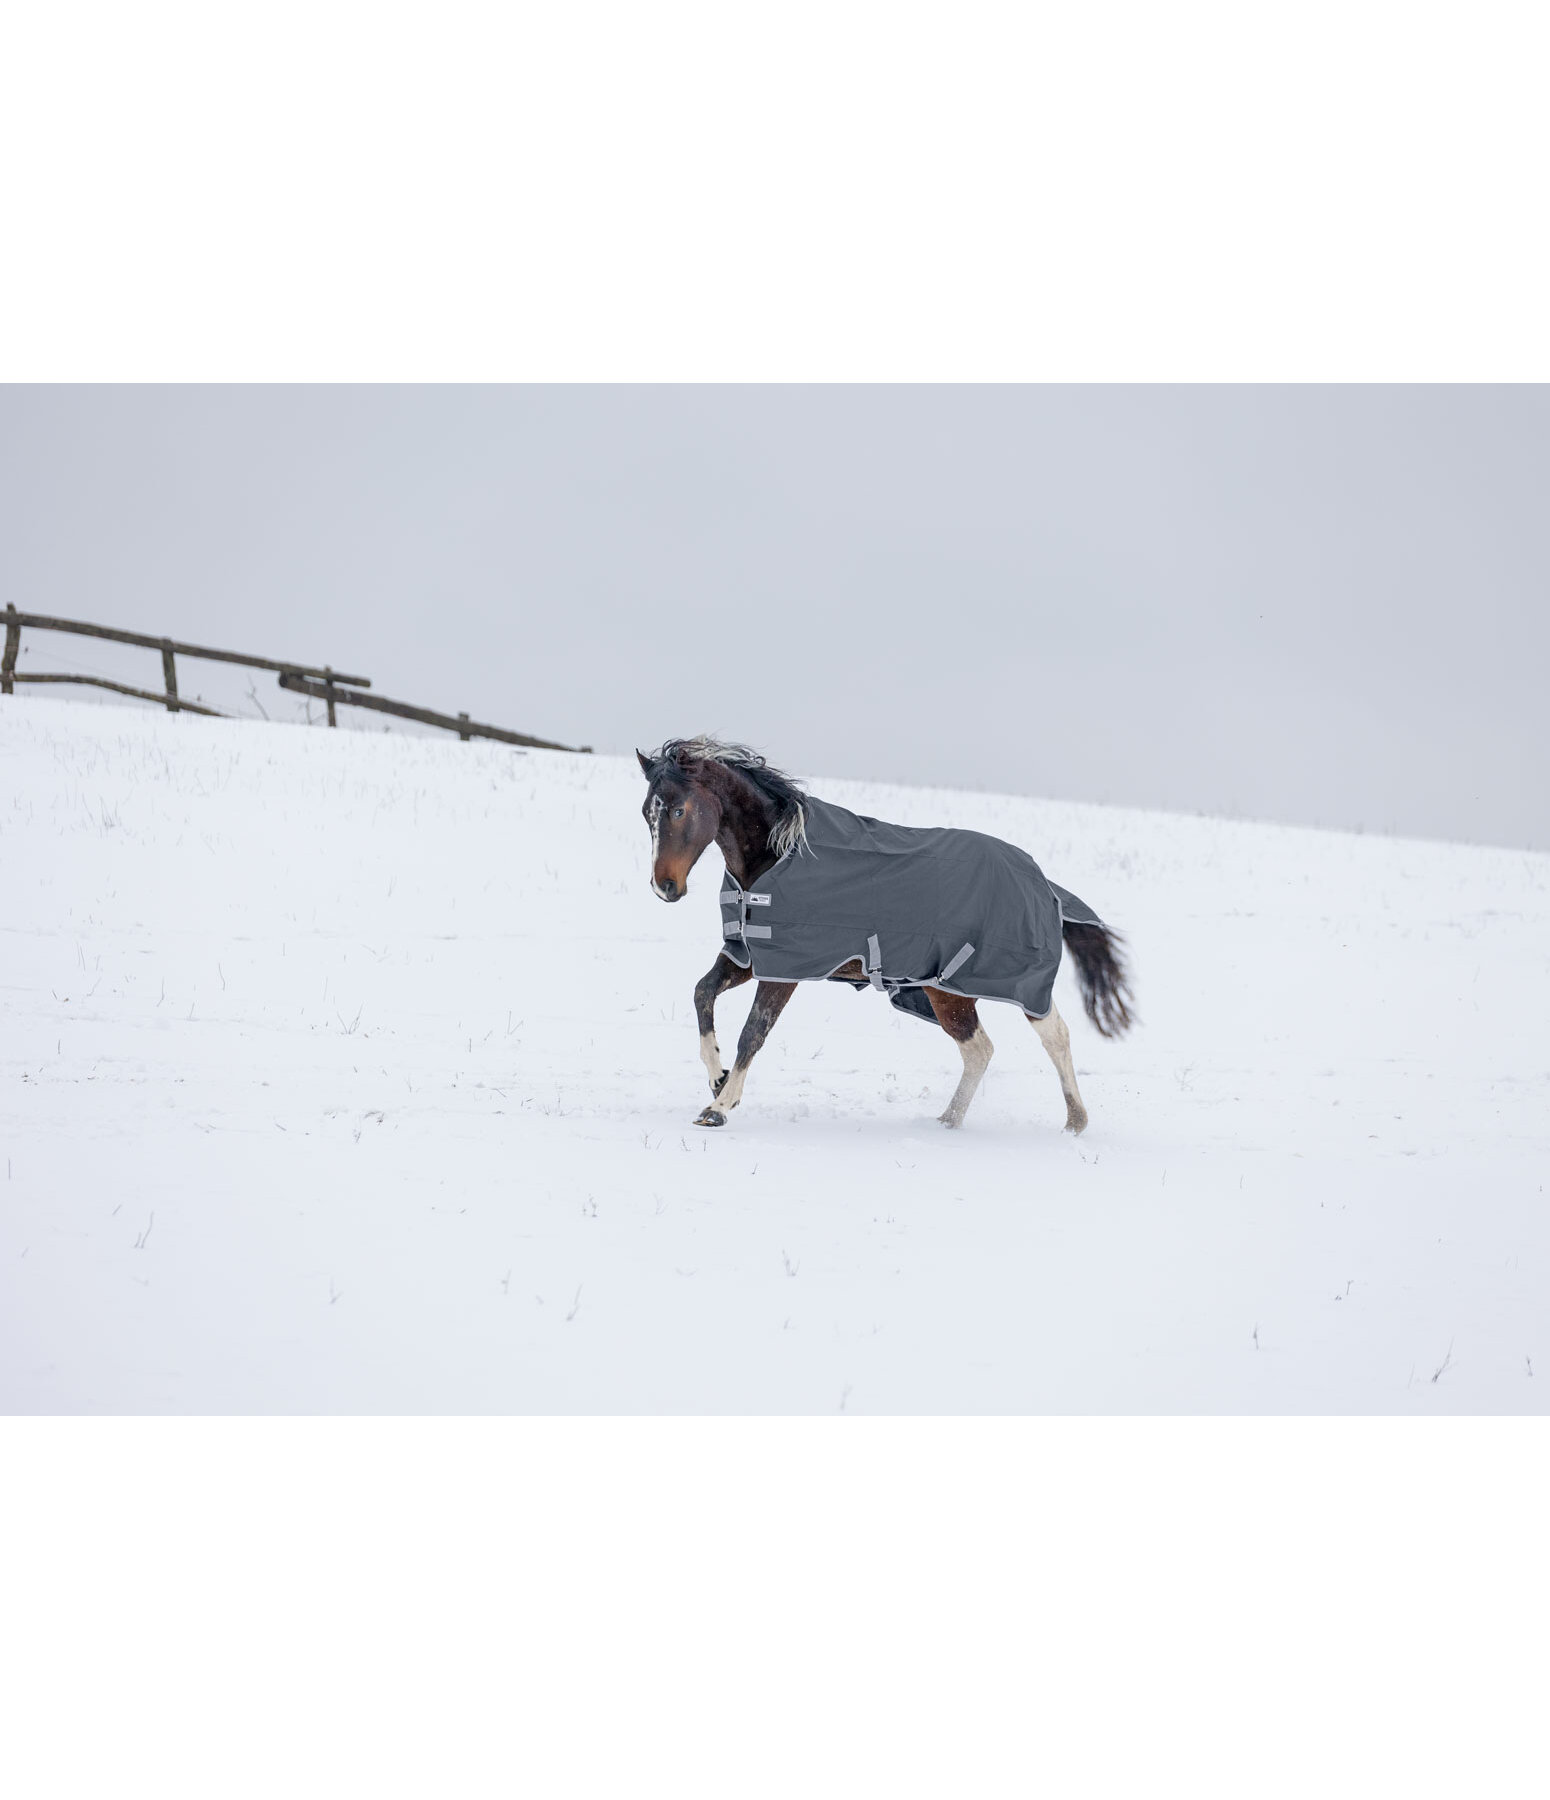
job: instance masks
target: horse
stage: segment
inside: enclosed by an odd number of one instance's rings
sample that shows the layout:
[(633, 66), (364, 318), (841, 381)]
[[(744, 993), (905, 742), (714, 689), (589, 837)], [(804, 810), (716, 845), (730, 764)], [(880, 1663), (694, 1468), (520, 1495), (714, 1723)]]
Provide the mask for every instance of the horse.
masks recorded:
[(704, 735), (668, 740), (652, 752), (635, 751), (648, 788), (642, 811), (651, 836), (651, 890), (665, 903), (683, 898), (691, 871), (711, 843), (718, 845), (726, 867), (723, 906), (737, 906), (739, 917), (726, 923), (722, 952), (694, 990), (694, 1004), (711, 1101), (693, 1122), (702, 1127), (722, 1127), (742, 1099), (749, 1067), (802, 979), (823, 979), (888, 991), (896, 1006), (939, 1024), (962, 1053), (962, 1077), (939, 1121), (948, 1128), (960, 1128), (994, 1052), (972, 996), (947, 985), (956, 968), (975, 951), (971, 943), (936, 967), (912, 969), (903, 982), (883, 976), (878, 936), (869, 937), (867, 956), (851, 955), (829, 968), (822, 958), (789, 979), (760, 979), (731, 1070), (724, 1067), (715, 1031), (715, 1003), (721, 995), (755, 977), (753, 946), (768, 958), (769, 927), (750, 923), (755, 907), (770, 903), (783, 871), (812, 851), (808, 830), (816, 812), (883, 835), (893, 850), (930, 840), (950, 892), (955, 871), (973, 888), (983, 866), (962, 859), (1000, 857), (991, 874), (1010, 870), (1046, 923), (1052, 950), (1031, 986), (1018, 977), (987, 998), (1013, 998), (1015, 989), (1047, 1001), (1047, 1010), (1022, 1009), (1056, 1068), (1066, 1106), (1066, 1130), (1079, 1135), (1089, 1123), (1072, 1062), (1069, 1032), (1048, 991), (1063, 949), (1073, 957), (1087, 1017), (1102, 1036), (1116, 1039), (1134, 1024), (1133, 1001), (1122, 939), (1076, 898), (1053, 885), (1022, 851), (997, 839), (966, 831), (910, 832), (826, 806), (750, 747)]

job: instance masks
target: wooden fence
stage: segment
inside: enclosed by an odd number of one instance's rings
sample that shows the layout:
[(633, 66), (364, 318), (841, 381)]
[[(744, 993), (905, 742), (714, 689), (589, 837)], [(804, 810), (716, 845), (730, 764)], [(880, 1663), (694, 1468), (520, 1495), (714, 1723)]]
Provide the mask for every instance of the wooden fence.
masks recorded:
[[(468, 714), (449, 715), (369, 693), (371, 682), (366, 677), (341, 673), (327, 666), (320, 668), (183, 643), (84, 622), (22, 612), (9, 603), (4, 610), (5, 640), (0, 659), (0, 694), (11, 695), (16, 684), (69, 684), (94, 686), (164, 706), (171, 712), (185, 711), (212, 717), (226, 717), (215, 709), (179, 697), (175, 658), (181, 656), (276, 672), (280, 688), (324, 701), (329, 727), (337, 726), (336, 707), (341, 704), (363, 707), (457, 733), (460, 739), (485, 738), (520, 746), (589, 753), (591, 746), (572, 747), (470, 720)], [(18, 672), (16, 668), (22, 628), (75, 634), (156, 650), (161, 654), (164, 690), (160, 692), (134, 687), (91, 674)]]

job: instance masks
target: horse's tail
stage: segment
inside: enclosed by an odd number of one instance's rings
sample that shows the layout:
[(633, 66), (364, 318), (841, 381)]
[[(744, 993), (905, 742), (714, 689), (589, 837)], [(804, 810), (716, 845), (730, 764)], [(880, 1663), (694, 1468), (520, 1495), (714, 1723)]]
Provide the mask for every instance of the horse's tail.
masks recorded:
[(1087, 1016), (1102, 1036), (1119, 1038), (1136, 1022), (1128, 968), (1122, 953), (1125, 940), (1105, 925), (1064, 920), (1061, 927), (1064, 942), (1074, 960)]

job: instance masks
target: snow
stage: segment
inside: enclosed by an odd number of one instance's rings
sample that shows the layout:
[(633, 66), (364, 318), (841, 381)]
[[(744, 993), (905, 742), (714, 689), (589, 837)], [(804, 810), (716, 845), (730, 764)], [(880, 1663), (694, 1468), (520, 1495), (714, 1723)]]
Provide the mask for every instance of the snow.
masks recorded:
[[(1011, 838), (1130, 937), (1143, 1025), (1118, 1045), (1091, 1032), (1065, 969), (1056, 996), (1071, 1023), (1090, 1131), (1069, 1138), (1054, 1069), (1015, 1009), (982, 1009), (998, 1055), (960, 1133), (933, 1122), (959, 1075), (957, 1049), (870, 993), (807, 985), (787, 1009), (725, 1131), (691, 1125), (705, 1098), (690, 993), (717, 948), (719, 858), (711, 851), (679, 906), (652, 897), (634, 760), (186, 716), (23, 695), (0, 702), (0, 1406), (11, 1412), (1541, 1413), (1550, 1383), (1550, 1245), (1543, 1192), (1550, 1149), (1550, 857), (1016, 798), (813, 779), (816, 792), (903, 824), (962, 824)], [(729, 1050), (751, 990), (722, 1001), (718, 1032)]]

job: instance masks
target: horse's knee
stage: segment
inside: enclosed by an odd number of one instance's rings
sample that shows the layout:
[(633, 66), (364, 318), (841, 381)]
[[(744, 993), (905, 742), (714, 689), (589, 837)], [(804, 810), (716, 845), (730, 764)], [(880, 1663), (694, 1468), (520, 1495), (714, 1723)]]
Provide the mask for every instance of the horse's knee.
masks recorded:
[(701, 1027), (702, 1034), (710, 1030), (714, 1014), (714, 1006), (720, 990), (713, 972), (699, 980), (694, 990), (694, 1002), (697, 1020)]

